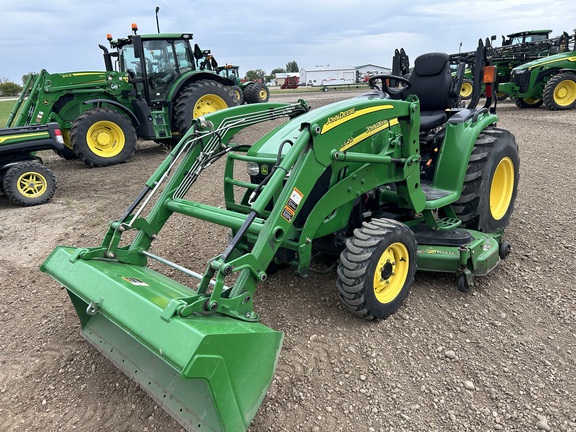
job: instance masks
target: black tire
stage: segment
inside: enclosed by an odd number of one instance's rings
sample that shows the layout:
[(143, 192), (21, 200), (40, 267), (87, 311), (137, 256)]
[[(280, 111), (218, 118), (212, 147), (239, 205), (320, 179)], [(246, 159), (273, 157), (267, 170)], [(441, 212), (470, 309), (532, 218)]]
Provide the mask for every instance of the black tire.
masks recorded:
[(182, 91), (177, 100), (174, 113), (174, 120), (177, 131), (182, 135), (186, 133), (191, 126), (193, 118), (199, 117), (210, 113), (216, 111), (237, 105), (230, 89), (215, 81), (201, 80), (191, 84)]
[(509, 131), (493, 127), (489, 127), (481, 133), (475, 143), (467, 169), (463, 186), (461, 196), (453, 207), (456, 214), (463, 223), (464, 227), (485, 232), (494, 232), (507, 226), (514, 208), (519, 179), (519, 166), (520, 162), (518, 148), (515, 138)]
[(576, 73), (564, 72), (556, 75), (549, 80), (546, 85), (543, 92), (543, 99), (544, 103), (549, 110), (569, 110), (576, 106)]
[(258, 83), (252, 82), (254, 83), (250, 83), (244, 87), (244, 101), (247, 105), (248, 104), (258, 103)]
[(462, 84), (460, 92), (460, 96), (461, 100), (469, 100), (472, 98), (473, 90), (473, 80), (472, 80), (468, 78), (464, 78), (462, 82)]
[(496, 92), (496, 97), (498, 101), (502, 101), (506, 100), (509, 96), (507, 93), (501, 92)]
[(72, 148), (70, 136), (70, 129), (61, 130), (66, 148), (65, 146), (62, 150), (53, 150), (57, 155), (66, 160), (73, 160), (78, 159)]
[(70, 132), (70, 137), (74, 152), (81, 161), (92, 167), (101, 167), (113, 165), (125, 162), (135, 153), (137, 139), (134, 127), (126, 117), (118, 112), (108, 108), (93, 108), (80, 115), (74, 122)]
[(51, 200), (56, 190), (57, 184), (55, 176), (49, 168), (38, 162), (31, 161), (19, 163), (9, 168), (6, 173), (3, 180), (3, 189), (8, 198), (16, 204), (25, 207), (38, 205), (46, 203)]
[(522, 109), (531, 108), (537, 108), (541, 106), (544, 102), (541, 98), (537, 99), (531, 98), (518, 98), (514, 100), (517, 107)]
[(367, 320), (385, 319), (396, 311), (402, 304), (408, 295), (413, 281), (417, 266), (417, 250), (415, 237), (412, 231), (405, 225), (397, 221), (386, 219), (375, 219), (354, 231), (354, 236), (347, 240), (345, 250), (341, 253), (339, 266), (337, 270), (338, 276), (337, 284), (341, 303), (353, 313)]

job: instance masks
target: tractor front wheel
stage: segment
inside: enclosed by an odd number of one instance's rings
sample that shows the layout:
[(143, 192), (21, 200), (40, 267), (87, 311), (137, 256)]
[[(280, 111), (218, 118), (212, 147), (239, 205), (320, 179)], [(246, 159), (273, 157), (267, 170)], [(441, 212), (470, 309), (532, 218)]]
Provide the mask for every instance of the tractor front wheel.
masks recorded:
[(522, 109), (529, 108), (537, 108), (541, 106), (544, 102), (541, 98), (518, 98), (514, 100), (517, 107)]
[(345, 249), (340, 256), (341, 260), (337, 270), (338, 276), (337, 286), (338, 286), (341, 303), (353, 313), (367, 320), (385, 319), (396, 311), (402, 304), (408, 295), (415, 275), (417, 262), (417, 250), (415, 237), (413, 233), (405, 224), (389, 219), (374, 219), (354, 231), (354, 236), (347, 240)]
[(544, 88), (543, 97), (544, 103), (549, 110), (568, 110), (576, 106), (576, 74), (569, 72), (564, 72), (556, 75), (549, 80)]
[(462, 224), (467, 228), (489, 233), (504, 228), (508, 225), (513, 210), (516, 197), (519, 178), (519, 157), (518, 146), (513, 135), (507, 130), (491, 127), (484, 130), (479, 136), (475, 143), (468, 165), (460, 198), (453, 207)]
[(215, 81), (201, 80), (191, 84), (182, 91), (177, 100), (174, 113), (174, 120), (177, 131), (183, 136), (191, 126), (193, 118), (194, 119), (216, 111), (235, 106), (238, 104), (233, 95), (231, 90), (223, 85)]
[(71, 129), (70, 136), (74, 151), (80, 160), (92, 167), (102, 167), (122, 163), (128, 160), (135, 153), (137, 139), (134, 127), (126, 117), (118, 112), (108, 108), (93, 108), (83, 113), (75, 120)]
[(25, 207), (43, 204), (51, 200), (56, 190), (57, 184), (55, 176), (49, 168), (38, 162), (30, 161), (16, 164), (7, 170), (3, 180), (3, 189), (8, 198), (16, 204)]

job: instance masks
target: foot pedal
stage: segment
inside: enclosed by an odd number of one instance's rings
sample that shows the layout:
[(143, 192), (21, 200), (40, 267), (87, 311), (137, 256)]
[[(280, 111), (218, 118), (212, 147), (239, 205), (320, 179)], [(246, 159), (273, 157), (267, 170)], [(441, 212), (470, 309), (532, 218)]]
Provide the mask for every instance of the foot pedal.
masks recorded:
[(454, 229), (460, 226), (462, 222), (461, 220), (456, 218), (445, 217), (437, 220), (438, 228), (440, 230), (449, 230)]

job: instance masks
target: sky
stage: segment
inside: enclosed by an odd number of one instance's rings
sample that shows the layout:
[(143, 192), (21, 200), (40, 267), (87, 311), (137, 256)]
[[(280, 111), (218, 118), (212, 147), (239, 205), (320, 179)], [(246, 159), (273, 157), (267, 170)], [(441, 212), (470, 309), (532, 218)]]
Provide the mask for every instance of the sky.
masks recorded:
[(395, 49), (404, 48), (412, 61), (420, 54), (436, 51), (451, 53), (474, 50), (478, 40), (497, 34), (496, 46), (500, 45), (501, 35), (524, 30), (551, 29), (554, 37), (565, 31), (572, 33), (576, 24), (576, 0), (518, 0), (448, 1), (308, 0), (263, 1), (259, 0), (116, 0), (109, 2), (89, 0), (0, 0), (0, 78), (21, 84), (23, 74), (44, 69), (50, 72), (105, 70), (99, 43), (108, 47), (106, 36), (109, 32), (114, 38), (128, 36), (132, 22), (138, 24), (140, 34), (157, 33), (155, 7), (159, 7), (159, 25), (162, 32), (194, 33), (194, 41), (203, 49), (210, 49), (219, 65), (231, 64), (240, 66), (241, 75), (252, 69), (263, 69), (268, 75), (274, 68), (284, 68), (288, 62), (296, 61), (299, 67), (330, 66), (359, 66), (367, 64), (390, 67)]

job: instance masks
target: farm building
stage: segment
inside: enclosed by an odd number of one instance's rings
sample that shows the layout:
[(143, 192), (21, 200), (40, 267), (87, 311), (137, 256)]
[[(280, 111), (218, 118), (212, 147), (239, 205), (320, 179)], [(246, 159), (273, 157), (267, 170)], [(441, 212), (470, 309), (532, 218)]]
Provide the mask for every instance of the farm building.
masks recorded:
[(308, 86), (341, 85), (342, 84), (355, 84), (357, 81), (357, 72), (355, 68), (351, 66), (340, 67), (320, 66), (321, 67), (303, 68), (300, 69), (300, 83), (304, 83)]
[(367, 64), (365, 65), (356, 66), (356, 70), (358, 71), (359, 81), (365, 82), (369, 80), (373, 76), (383, 74), (390, 74), (392, 69), (372, 64)]

